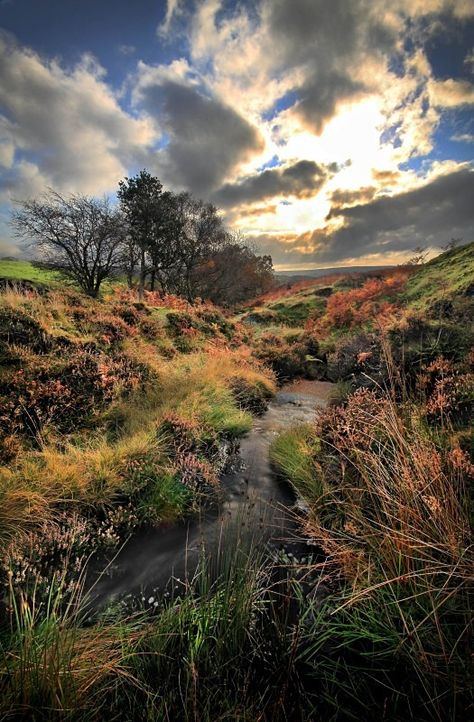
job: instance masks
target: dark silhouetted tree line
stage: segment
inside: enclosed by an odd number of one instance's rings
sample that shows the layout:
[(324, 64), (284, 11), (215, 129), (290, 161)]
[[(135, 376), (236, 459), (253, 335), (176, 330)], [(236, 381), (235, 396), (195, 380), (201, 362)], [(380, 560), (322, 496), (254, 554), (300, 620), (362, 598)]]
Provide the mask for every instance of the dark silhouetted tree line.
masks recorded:
[(97, 297), (102, 281), (124, 273), (130, 287), (137, 286), (141, 298), (146, 288), (183, 296), (191, 301), (198, 297), (220, 304), (232, 304), (268, 290), (274, 281), (271, 256), (260, 256), (237, 235), (227, 231), (215, 206), (195, 198), (190, 193), (165, 191), (160, 181), (144, 169), (135, 176), (120, 181), (118, 192), (119, 206), (113, 209), (107, 200), (78, 195), (64, 197), (53, 191), (38, 199), (21, 202), (11, 219), (18, 236), (31, 242), (40, 252), (42, 262), (71, 278), (90, 296)]

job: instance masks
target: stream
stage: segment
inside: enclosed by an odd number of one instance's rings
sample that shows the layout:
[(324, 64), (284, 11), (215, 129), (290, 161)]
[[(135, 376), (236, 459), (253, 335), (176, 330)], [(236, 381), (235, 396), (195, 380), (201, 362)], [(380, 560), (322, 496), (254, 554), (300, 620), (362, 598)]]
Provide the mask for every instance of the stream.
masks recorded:
[(260, 545), (268, 542), (277, 547), (287, 544), (297, 526), (291, 509), (296, 501), (292, 490), (278, 478), (271, 466), (269, 452), (271, 443), (280, 432), (297, 424), (310, 422), (314, 419), (317, 408), (325, 406), (333, 383), (318, 381), (299, 380), (283, 386), (270, 403), (266, 412), (255, 420), (252, 430), (242, 438), (235, 462), (221, 477), (220, 501), (216, 508), (205, 510), (202, 514), (171, 525), (141, 530), (127, 541), (91, 590), (93, 605), (100, 608), (127, 595), (140, 593), (147, 595), (167, 588), (171, 579), (179, 583), (192, 577), (199, 563), (203, 548), (210, 555), (219, 548), (224, 539), (237, 538), (240, 545), (247, 538)]

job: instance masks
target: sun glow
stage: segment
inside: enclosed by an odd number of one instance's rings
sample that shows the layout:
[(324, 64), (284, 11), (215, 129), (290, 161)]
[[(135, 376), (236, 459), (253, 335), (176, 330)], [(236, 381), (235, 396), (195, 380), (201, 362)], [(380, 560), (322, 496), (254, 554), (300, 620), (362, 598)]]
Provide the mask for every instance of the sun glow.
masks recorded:
[(336, 116), (325, 127), (319, 137), (303, 126), (294, 113), (290, 111), (282, 113), (273, 136), (272, 147), (266, 152), (276, 154), (283, 164), (289, 164), (299, 157), (337, 168), (321, 189), (311, 198), (282, 198), (267, 209), (263, 206), (261, 214), (246, 215), (244, 208), (236, 224), (246, 233), (292, 232), (297, 235), (310, 229), (327, 227), (327, 216), (331, 209), (330, 195), (335, 190), (354, 190), (374, 184), (373, 168), (397, 169), (392, 157), (393, 147), (381, 144), (380, 139), (385, 120), (378, 99), (371, 98), (354, 104), (345, 105)]

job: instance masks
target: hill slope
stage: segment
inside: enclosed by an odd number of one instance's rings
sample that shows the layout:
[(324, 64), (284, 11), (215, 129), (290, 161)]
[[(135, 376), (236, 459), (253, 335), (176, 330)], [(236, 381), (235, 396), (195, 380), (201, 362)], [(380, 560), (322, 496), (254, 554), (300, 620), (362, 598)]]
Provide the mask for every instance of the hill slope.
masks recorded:
[(438, 301), (445, 299), (452, 300), (459, 296), (474, 296), (474, 242), (446, 252), (438, 256), (423, 266), (417, 269), (415, 274), (408, 282), (403, 298), (409, 304), (419, 308), (426, 308)]
[(53, 284), (59, 280), (59, 275), (54, 272), (39, 268), (29, 261), (21, 260), (2, 259), (0, 262), (0, 280), (5, 279), (11, 281), (25, 281), (43, 285), (49, 285)]

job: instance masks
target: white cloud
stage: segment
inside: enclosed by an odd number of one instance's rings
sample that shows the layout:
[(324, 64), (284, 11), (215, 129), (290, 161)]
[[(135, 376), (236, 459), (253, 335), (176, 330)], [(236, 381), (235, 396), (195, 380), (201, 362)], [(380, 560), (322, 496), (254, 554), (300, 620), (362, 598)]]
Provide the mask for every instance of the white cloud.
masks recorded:
[(474, 104), (474, 84), (464, 80), (457, 80), (451, 78), (444, 80), (435, 80), (431, 79), (428, 84), (428, 91), (431, 103), (435, 106), (439, 106), (447, 108), (466, 105)]
[(474, 143), (474, 134), (468, 133), (459, 133), (461, 134), (452, 135), (451, 140), (457, 142), (470, 143)]
[[(104, 69), (90, 56), (84, 56), (81, 62), (69, 71), (62, 68), (57, 61), (46, 61), (34, 52), (20, 47), (8, 36), (0, 35), (0, 106), (4, 109), (0, 119), (3, 163), (11, 167), (9, 178), (16, 193), (22, 193), (21, 179), (25, 177), (25, 167), (29, 169), (27, 177), (32, 177), (31, 167), (35, 166), (37, 181), (64, 191), (76, 191), (94, 194), (112, 190), (134, 161), (144, 159), (146, 150), (156, 136), (151, 120), (134, 118), (122, 110), (114, 94), (106, 82)], [(8, 192), (8, 183), (3, 182), (4, 192)], [(25, 181), (25, 193), (32, 184)]]
[(166, 37), (170, 30), (171, 25), (175, 17), (180, 11), (180, 0), (167, 0), (167, 5), (165, 17), (163, 21), (160, 25), (157, 30), (158, 34), (162, 37)]

